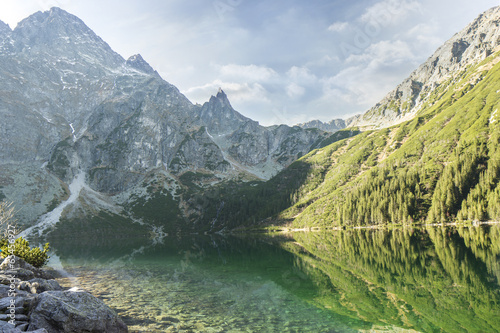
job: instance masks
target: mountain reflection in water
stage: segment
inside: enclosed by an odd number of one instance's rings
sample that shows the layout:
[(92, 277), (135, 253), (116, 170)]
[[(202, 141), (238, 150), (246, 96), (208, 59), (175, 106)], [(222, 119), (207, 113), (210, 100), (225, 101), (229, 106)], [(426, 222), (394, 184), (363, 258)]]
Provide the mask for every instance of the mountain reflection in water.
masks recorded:
[(368, 229), (339, 231), (298, 233), (274, 236), (206, 236), (166, 237), (161, 244), (152, 245), (148, 239), (118, 240), (80, 240), (60, 238), (51, 240), (56, 256), (66, 271), (76, 278), (60, 280), (67, 286), (78, 285), (100, 297), (123, 317), (132, 332), (176, 331), (211, 332), (328, 332), (376, 331), (463, 332), (500, 332), (500, 225), (474, 227), (442, 227), (381, 230)]

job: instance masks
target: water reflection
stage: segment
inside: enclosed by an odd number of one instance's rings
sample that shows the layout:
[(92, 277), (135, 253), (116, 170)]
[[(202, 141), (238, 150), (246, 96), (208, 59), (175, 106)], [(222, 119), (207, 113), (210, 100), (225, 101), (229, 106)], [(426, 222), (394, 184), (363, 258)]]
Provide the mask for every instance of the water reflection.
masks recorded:
[[(475, 227), (379, 230), (356, 230), (321, 233), (297, 233), (272, 237), (223, 237), (209, 236), (167, 237), (162, 244), (153, 245), (146, 239), (122, 240), (88, 240), (78, 243), (73, 240), (60, 238), (51, 241), (62, 265), (70, 273), (77, 276), (77, 283), (102, 298), (124, 316), (132, 331), (255, 332), (334, 332), (405, 329), (424, 332), (500, 332), (500, 225)], [(75, 280), (66, 280), (71, 285)]]
[(499, 291), (500, 257), (500, 227), (496, 226), (475, 227), (381, 230), (356, 230), (333, 233), (313, 233), (293, 234), (296, 242), (282, 245), (297, 256), (297, 264), (315, 283), (321, 290), (321, 296), (311, 298), (318, 305), (331, 308), (334, 312), (355, 318), (360, 318), (377, 326), (391, 325), (426, 332), (500, 332), (500, 295)]

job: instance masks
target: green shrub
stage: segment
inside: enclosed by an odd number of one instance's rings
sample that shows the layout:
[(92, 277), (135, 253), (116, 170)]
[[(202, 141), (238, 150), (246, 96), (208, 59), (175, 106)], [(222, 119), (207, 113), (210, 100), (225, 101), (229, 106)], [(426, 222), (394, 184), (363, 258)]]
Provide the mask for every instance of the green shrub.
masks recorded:
[(4, 258), (12, 254), (22, 259), (28, 263), (38, 268), (39, 268), (46, 264), (49, 258), (48, 254), (49, 248), (49, 243), (45, 243), (43, 250), (38, 247), (31, 248), (28, 241), (21, 237), (20, 237), (15, 240), (14, 244), (14, 250), (9, 252), (9, 244), (8, 240), (4, 238), (0, 240), (0, 247), (1, 251), (0, 256)]

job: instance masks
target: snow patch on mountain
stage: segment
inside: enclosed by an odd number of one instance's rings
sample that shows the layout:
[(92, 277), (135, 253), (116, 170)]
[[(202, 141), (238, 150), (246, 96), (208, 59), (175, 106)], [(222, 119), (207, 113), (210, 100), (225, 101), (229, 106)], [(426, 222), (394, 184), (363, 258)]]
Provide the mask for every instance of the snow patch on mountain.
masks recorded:
[(85, 179), (86, 175), (84, 172), (80, 172), (75, 178), (69, 186), (70, 195), (68, 199), (62, 203), (50, 212), (44, 215), (40, 218), (40, 222), (33, 226), (27, 229), (20, 233), (20, 237), (25, 237), (36, 232), (40, 237), (44, 231), (53, 226), (58, 222), (59, 222), (64, 210), (70, 205), (75, 203), (79, 197), (82, 190), (85, 186)]

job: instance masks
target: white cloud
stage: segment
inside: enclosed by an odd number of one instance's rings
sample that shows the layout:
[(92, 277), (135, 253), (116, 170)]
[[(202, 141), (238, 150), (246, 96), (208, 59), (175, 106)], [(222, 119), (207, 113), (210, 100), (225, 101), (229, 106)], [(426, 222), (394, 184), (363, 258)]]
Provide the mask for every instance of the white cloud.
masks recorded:
[(294, 66), (287, 71), (287, 75), (291, 80), (295, 81), (299, 81), (303, 83), (310, 83), (315, 82), (319, 79), (306, 67), (302, 67)]
[(420, 51), (421, 54), (425, 53), (425, 54), (429, 55), (437, 49), (443, 42), (442, 38), (437, 37), (439, 32), (439, 25), (434, 21), (427, 23), (422, 23), (417, 25), (413, 28), (408, 31), (404, 36), (405, 39), (413, 41), (413, 46), (416, 51)]
[(190, 88), (182, 92), (184, 94), (193, 101), (195, 101), (201, 104), (209, 100), (209, 97), (217, 93), (218, 88), (222, 88), (229, 97), (231, 102), (237, 103), (255, 100), (269, 102), (267, 90), (258, 83), (249, 83), (229, 82), (218, 79), (204, 85)]
[(323, 55), (320, 59), (313, 59), (309, 61), (305, 64), (305, 67), (311, 68), (316, 67), (333, 66), (337, 65), (341, 62), (340, 57), (334, 54), (325, 54), (327, 55)]
[(341, 104), (350, 105), (355, 109), (366, 110), (382, 99), (382, 98), (399, 84), (405, 76), (410, 74), (413, 69), (417, 67), (418, 62), (409, 44), (400, 40), (394, 41), (382, 41), (374, 44), (367, 48), (363, 54), (357, 55), (351, 55), (346, 62), (347, 66), (336, 75), (323, 80), (324, 101), (334, 98), (339, 100)]
[(297, 98), (302, 96), (305, 92), (305, 88), (301, 86), (296, 83), (291, 83), (286, 87), (287, 95), (291, 98)]
[(230, 64), (222, 66), (217, 66), (222, 77), (228, 79), (235, 79), (244, 80), (248, 82), (258, 82), (267, 81), (271, 79), (276, 78), (278, 75), (273, 69), (265, 66), (258, 66), (253, 64), (249, 65), (243, 65)]
[(396, 65), (402, 62), (410, 62), (414, 59), (414, 54), (407, 42), (399, 40), (389, 41), (391, 40), (384, 40), (369, 46), (364, 53), (357, 55), (350, 55), (346, 62), (348, 64), (352, 63), (359, 64), (363, 63), (368, 64), (374, 64), (374, 63), (390, 65)]
[(312, 73), (310, 69), (304, 66), (303, 67), (293, 66), (286, 72), (286, 76), (282, 78), (283, 84), (286, 84), (286, 95), (295, 100), (304, 96), (306, 96), (306, 92), (313, 92), (320, 87), (319, 78)]
[(419, 0), (383, 0), (366, 9), (365, 13), (360, 18), (361, 21), (367, 23), (372, 22), (376, 22), (382, 26), (395, 25), (405, 20), (409, 15), (423, 11)]
[(349, 23), (347, 22), (335, 22), (327, 28), (328, 31), (335, 32), (342, 32), (348, 28), (349, 27)]

